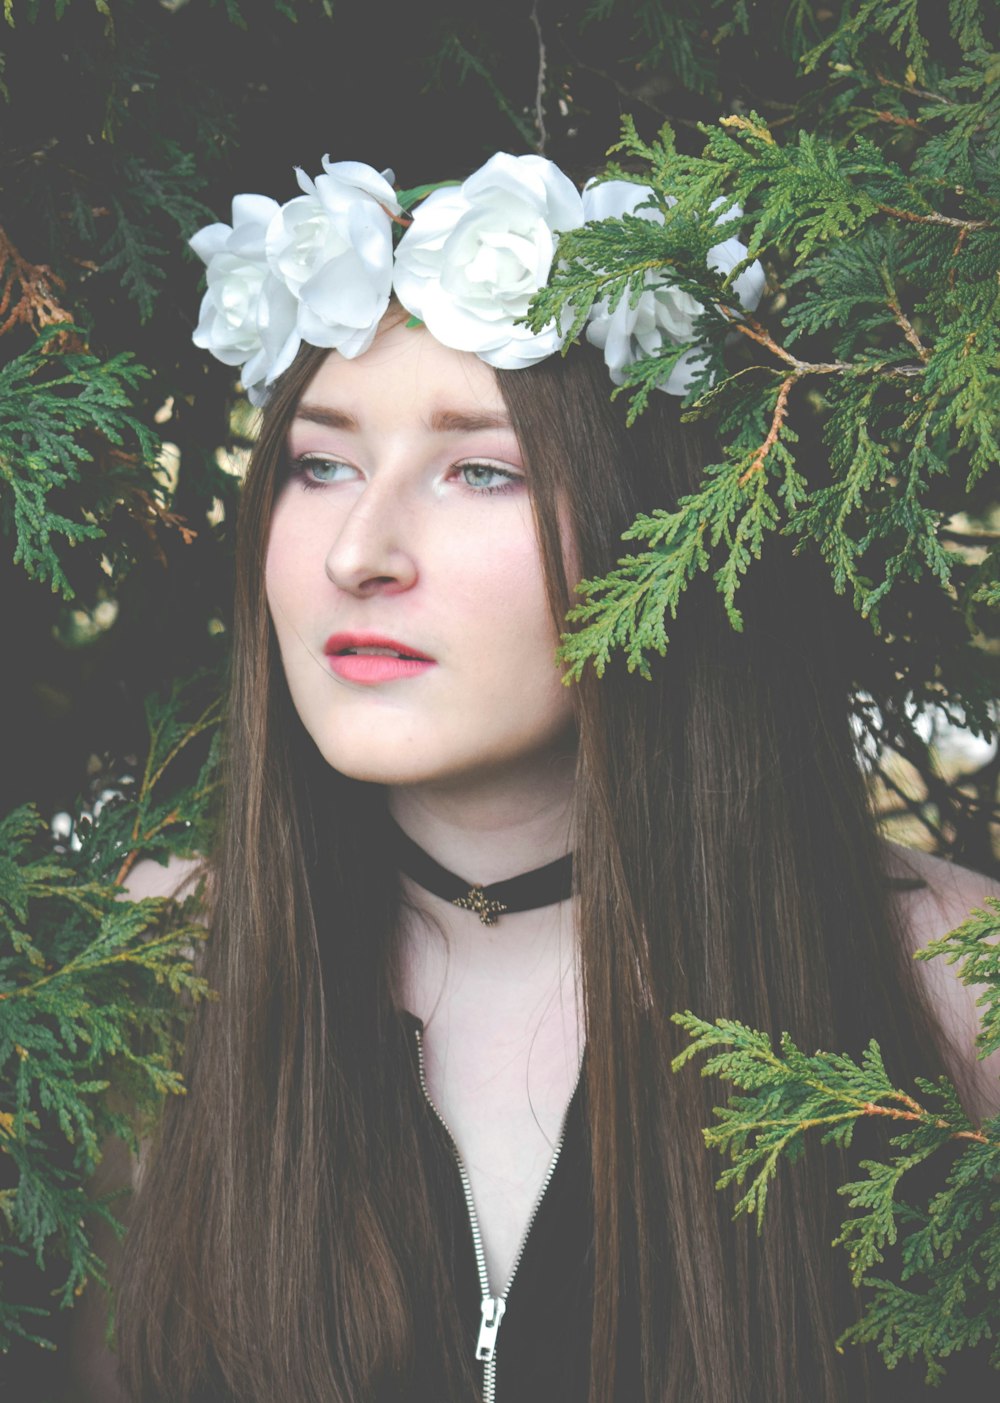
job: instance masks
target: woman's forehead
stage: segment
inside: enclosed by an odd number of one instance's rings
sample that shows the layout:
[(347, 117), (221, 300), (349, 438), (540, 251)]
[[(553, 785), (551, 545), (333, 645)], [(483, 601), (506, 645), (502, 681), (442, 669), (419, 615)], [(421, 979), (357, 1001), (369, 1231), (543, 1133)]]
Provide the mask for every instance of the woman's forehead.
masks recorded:
[(351, 431), (364, 427), (373, 417), (408, 418), (435, 432), (471, 432), (482, 429), (504, 430), (511, 422), (494, 371), (475, 355), (442, 346), (426, 330), (397, 323), (383, 329), (369, 350), (350, 360), (334, 350), (324, 359), (305, 389), (296, 410), (296, 419)]

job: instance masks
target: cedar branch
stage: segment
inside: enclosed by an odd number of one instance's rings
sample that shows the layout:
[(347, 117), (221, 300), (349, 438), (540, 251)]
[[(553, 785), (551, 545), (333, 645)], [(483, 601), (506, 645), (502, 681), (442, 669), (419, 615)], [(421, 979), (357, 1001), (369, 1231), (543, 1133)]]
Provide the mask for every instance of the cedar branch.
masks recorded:
[(744, 486), (751, 476), (762, 469), (767, 456), (776, 442), (781, 428), (787, 416), (787, 406), (789, 394), (792, 386), (800, 376), (794, 374), (787, 376), (780, 386), (768, 434), (755, 455), (753, 461), (739, 479), (739, 486)]
[[(20, 322), (39, 332), (47, 326), (73, 322), (73, 318), (58, 300), (59, 292), (65, 291), (65, 281), (46, 265), (34, 265), (22, 256), (1, 227), (0, 230), (0, 316), (5, 318), (0, 325), (0, 335), (5, 334)], [(15, 286), (21, 290), (15, 301)]]
[(941, 214), (936, 211), (929, 214), (921, 214), (880, 203), (877, 207), (879, 211), (895, 218), (909, 222), (945, 226), (967, 231), (975, 231), (991, 227), (990, 222), (986, 220), (965, 220)]
[(931, 353), (923, 343), (914, 327), (904, 312), (887, 267), (883, 264), (881, 268), (881, 275), (886, 294), (886, 303), (909, 344), (914, 348), (921, 362), (925, 364), (929, 361)]
[(795, 371), (795, 379), (810, 374), (830, 374), (841, 373), (855, 369), (852, 363), (847, 361), (839, 361), (814, 363), (800, 360), (774, 339), (761, 323), (754, 318), (747, 316), (727, 307), (723, 304), (719, 304), (721, 310), (730, 320), (737, 331), (755, 341), (790, 366)]
[(942, 95), (916, 86), (912, 84), (904, 84), (887, 77), (876, 69), (875, 76), (882, 85), (896, 89), (909, 95), (932, 101), (949, 106), (955, 106), (953, 100)]
[[(871, 1102), (863, 1102), (861, 1109), (864, 1114), (918, 1122), (932, 1120), (935, 1126), (943, 1129), (948, 1128), (949, 1122), (939, 1118), (933, 1118), (925, 1109), (908, 1097), (904, 1097), (905, 1102), (917, 1108), (913, 1111), (884, 1106)], [(969, 1139), (982, 1144), (990, 1143), (989, 1139), (980, 1131), (953, 1131), (949, 1139)]]
[(923, 131), (923, 124), (910, 117), (903, 117), (883, 109), (862, 109), (869, 111), (879, 120), (890, 124), (908, 127), (919, 131)]
[(879, 372), (890, 378), (910, 378), (924, 374), (924, 364), (915, 365), (881, 365), (874, 362), (860, 365), (849, 361), (813, 362), (800, 360), (774, 339), (758, 321), (720, 303), (718, 308), (731, 322), (735, 330), (764, 347), (792, 368), (796, 379), (810, 375), (857, 374)]

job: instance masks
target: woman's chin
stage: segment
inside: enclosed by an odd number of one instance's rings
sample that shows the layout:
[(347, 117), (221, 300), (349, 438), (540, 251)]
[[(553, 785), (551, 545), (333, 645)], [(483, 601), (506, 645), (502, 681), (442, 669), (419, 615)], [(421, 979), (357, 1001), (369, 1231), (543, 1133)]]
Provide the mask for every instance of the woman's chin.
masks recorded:
[(401, 753), (396, 752), (379, 756), (370, 745), (347, 754), (340, 748), (320, 749), (326, 762), (341, 774), (353, 780), (390, 787), (411, 788), (421, 786), (441, 791), (456, 791), (503, 787), (513, 784), (523, 785), (531, 776), (536, 779), (541, 767), (551, 774), (553, 763), (573, 766), (572, 748), (566, 743), (557, 755), (550, 750), (533, 751), (529, 754), (505, 754), (499, 746), (491, 753), (477, 747), (471, 754), (436, 754), (415, 740)]

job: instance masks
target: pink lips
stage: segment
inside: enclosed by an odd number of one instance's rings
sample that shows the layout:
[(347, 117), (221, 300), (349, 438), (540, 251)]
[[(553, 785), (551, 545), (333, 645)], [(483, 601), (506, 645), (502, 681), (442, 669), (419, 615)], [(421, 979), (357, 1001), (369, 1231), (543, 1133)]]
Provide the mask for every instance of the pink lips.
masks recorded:
[[(328, 638), (324, 648), (331, 667), (335, 674), (348, 680), (367, 685), (414, 676), (423, 673), (435, 665), (434, 661), (411, 646), (400, 641), (372, 634), (350, 633), (337, 633)], [(375, 647), (390, 648), (407, 656), (400, 657), (347, 653), (348, 648)]]

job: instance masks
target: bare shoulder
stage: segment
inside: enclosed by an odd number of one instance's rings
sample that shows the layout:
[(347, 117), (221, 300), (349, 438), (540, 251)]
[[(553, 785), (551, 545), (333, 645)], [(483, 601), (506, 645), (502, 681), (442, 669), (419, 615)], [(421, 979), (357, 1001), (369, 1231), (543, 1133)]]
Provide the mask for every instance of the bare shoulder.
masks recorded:
[(207, 874), (207, 864), (203, 858), (182, 858), (171, 855), (166, 865), (151, 859), (141, 859), (131, 868), (122, 884), (126, 897), (131, 900), (138, 900), (150, 897), (167, 897), (182, 899), (194, 891), (200, 879)]
[[(1000, 899), (1000, 883), (973, 870), (926, 853), (884, 839), (883, 849), (891, 876), (921, 878), (926, 885), (896, 892), (908, 949), (912, 953), (959, 926), (975, 907), (982, 908), (985, 897)], [(983, 1118), (1000, 1113), (1000, 1052), (980, 1062), (976, 1056), (975, 1039), (980, 1023), (976, 1000), (983, 991), (982, 986), (967, 986), (959, 979), (956, 966), (938, 958), (916, 964), (954, 1055), (953, 1075), (968, 1087), (970, 1109)]]

